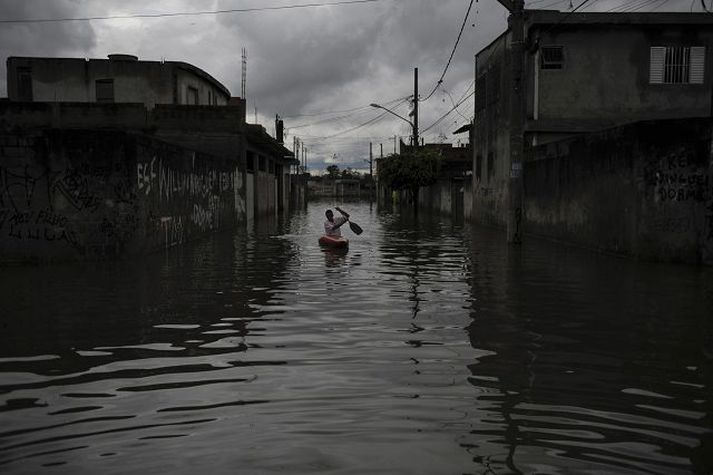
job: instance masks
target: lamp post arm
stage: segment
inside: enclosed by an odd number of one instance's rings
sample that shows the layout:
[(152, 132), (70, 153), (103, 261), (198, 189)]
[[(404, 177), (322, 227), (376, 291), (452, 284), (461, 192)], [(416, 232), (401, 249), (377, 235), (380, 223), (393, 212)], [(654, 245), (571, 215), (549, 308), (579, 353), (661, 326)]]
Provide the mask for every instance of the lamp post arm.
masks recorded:
[(412, 122), (405, 118), (388, 109), (385, 107), (378, 104), (373, 103), (369, 105), (372, 107), (381, 109), (397, 117), (406, 122), (407, 122), (413, 129), (414, 125)]

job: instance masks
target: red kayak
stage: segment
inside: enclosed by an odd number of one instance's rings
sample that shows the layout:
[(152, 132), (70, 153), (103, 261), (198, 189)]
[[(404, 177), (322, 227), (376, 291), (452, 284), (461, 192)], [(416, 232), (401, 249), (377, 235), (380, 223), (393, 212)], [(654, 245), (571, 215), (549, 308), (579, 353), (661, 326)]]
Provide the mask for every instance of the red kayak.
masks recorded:
[(348, 239), (340, 236), (334, 236), (324, 235), (319, 238), (319, 245), (334, 248), (347, 248), (349, 243)]

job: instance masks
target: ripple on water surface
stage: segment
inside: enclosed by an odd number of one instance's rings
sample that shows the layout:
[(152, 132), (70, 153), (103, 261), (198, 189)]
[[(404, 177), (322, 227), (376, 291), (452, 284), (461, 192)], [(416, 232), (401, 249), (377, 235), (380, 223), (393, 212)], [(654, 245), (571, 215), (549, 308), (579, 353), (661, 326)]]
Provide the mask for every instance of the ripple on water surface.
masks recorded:
[(280, 222), (259, 222), (245, 234), (221, 235), (133, 263), (0, 269), (3, 330), (0, 334), (0, 473), (184, 473), (209, 465), (211, 472), (287, 473), (710, 473), (713, 469), (711, 420), (713, 277), (705, 270), (634, 263), (528, 239), (522, 249), (508, 248), (500, 231), (473, 228), (423, 214), (378, 212), (367, 203), (350, 204), (349, 211), (366, 232), (352, 237), (349, 252), (333, 252), (317, 247), (325, 202)]

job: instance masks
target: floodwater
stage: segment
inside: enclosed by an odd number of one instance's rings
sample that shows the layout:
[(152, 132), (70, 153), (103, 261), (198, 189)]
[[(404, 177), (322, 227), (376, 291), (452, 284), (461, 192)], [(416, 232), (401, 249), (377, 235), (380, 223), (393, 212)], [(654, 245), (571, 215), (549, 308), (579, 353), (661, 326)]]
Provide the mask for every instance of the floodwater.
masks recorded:
[(352, 243), (347, 253), (325, 252), (316, 245), (326, 204), (311, 204), (308, 210), (235, 236), (223, 234), (161, 254), (131, 262), (0, 269), (0, 474), (225, 473), (443, 474), (706, 473), (713, 471), (713, 273), (711, 269), (638, 263), (530, 238), (520, 250), (506, 246), (503, 232), (453, 223), (444, 218), (378, 211), (365, 202), (345, 206), (365, 232), (358, 237), (345, 230)]

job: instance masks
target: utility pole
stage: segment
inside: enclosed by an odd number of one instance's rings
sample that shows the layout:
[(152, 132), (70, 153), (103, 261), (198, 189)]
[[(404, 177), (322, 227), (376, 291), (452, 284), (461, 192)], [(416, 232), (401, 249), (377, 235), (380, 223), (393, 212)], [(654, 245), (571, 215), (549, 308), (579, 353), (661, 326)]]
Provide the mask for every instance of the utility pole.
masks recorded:
[(524, 145), (524, 114), (525, 113), (523, 83), (524, 57), (524, 0), (496, 0), (511, 12), (507, 22), (511, 33), (511, 80), (510, 103), (510, 172), (508, 186), (507, 242), (513, 244), (521, 244), (523, 228), (523, 167)]
[(413, 104), (414, 104), (413, 111), (413, 133), (412, 142), (414, 147), (418, 147), (419, 143), (418, 120), (418, 104), (419, 100), (418, 91), (418, 68), (414, 68), (414, 95)]
[(372, 146), (372, 142), (370, 142), (369, 147), (369, 161), (370, 169), (369, 192), (370, 202), (373, 198), (374, 181), (373, 178), (373, 159)]

